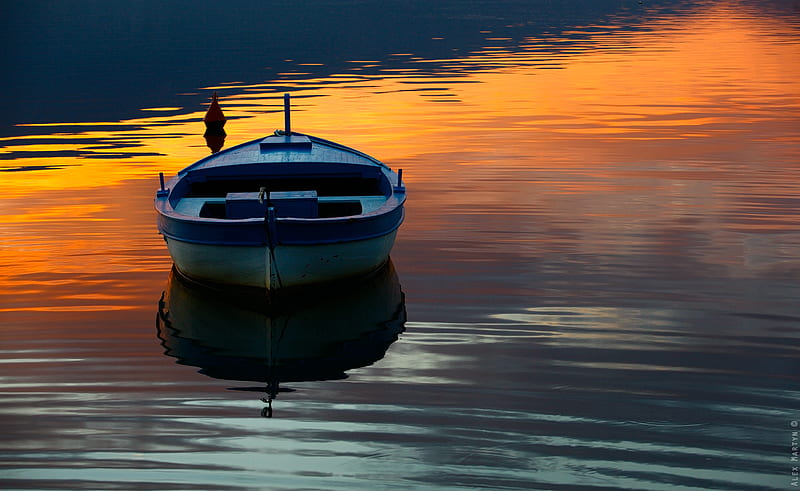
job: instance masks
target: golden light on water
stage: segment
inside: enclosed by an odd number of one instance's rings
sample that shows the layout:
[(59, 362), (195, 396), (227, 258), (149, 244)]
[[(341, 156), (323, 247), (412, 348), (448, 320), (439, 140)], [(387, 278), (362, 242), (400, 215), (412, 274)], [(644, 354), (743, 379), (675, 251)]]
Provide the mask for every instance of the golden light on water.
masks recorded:
[[(145, 107), (141, 118), (118, 122), (37, 124), (31, 135), (6, 139), (4, 152), (16, 156), (0, 162), (3, 197), (0, 208), (4, 232), (0, 249), (0, 282), (8, 292), (26, 275), (83, 270), (111, 274), (155, 267), (167, 261), (165, 251), (146, 261), (136, 251), (159, 250), (150, 203), (160, 172), (170, 175), (207, 154), (202, 119), (211, 89), (220, 91), (220, 102), (228, 119), (226, 147), (262, 136), (283, 125), (282, 94), (288, 85), (293, 93), (293, 129), (361, 149), (393, 167), (402, 167), (418, 210), (503, 210), (511, 215), (537, 209), (562, 217), (581, 215), (597, 219), (582, 226), (589, 249), (594, 237), (606, 237), (609, 224), (636, 229), (629, 216), (658, 215), (679, 219), (694, 207), (714, 216), (733, 205), (719, 187), (760, 171), (741, 167), (797, 162), (797, 147), (783, 144), (800, 138), (800, 44), (796, 28), (737, 9), (713, 8), (674, 20), (658, 20), (644, 30), (590, 28), (574, 32), (575, 39), (526, 39), (522, 49), (508, 50), (506, 37), (486, 39), (490, 47), (463, 59), (425, 60), (408, 55), (407, 69), (385, 69), (374, 76), (355, 72), (314, 78), (299, 72), (285, 73), (285, 79), (263, 84), (229, 84), (203, 88), (195, 112), (175, 114), (179, 107)], [(440, 229), (443, 218), (422, 213), (404, 225), (405, 233)], [(774, 180), (748, 181), (752, 196), (776, 194)], [(715, 162), (747, 152), (747, 162), (714, 166)], [(80, 298), (65, 292), (63, 308), (80, 308)], [(504, 179), (504, 186), (488, 186), (487, 181)], [(414, 193), (416, 189), (439, 189), (438, 193)], [(771, 227), (764, 220), (747, 226)], [(86, 130), (66, 133), (77, 126)]]
[[(621, 146), (628, 140), (702, 140), (713, 134), (751, 132), (761, 124), (781, 122), (763, 116), (777, 107), (784, 111), (786, 122), (797, 118), (800, 77), (800, 43), (781, 42), (795, 33), (780, 34), (780, 25), (721, 7), (682, 19), (679, 31), (667, 21), (649, 27), (650, 32), (622, 32), (601, 30), (576, 42), (569, 55), (531, 50), (544, 42), (530, 38), (522, 51), (489, 50), (451, 63), (460, 69), (451, 76), (409, 75), (409, 70), (372, 76), (340, 74), (322, 79), (287, 80), (297, 87), (293, 118), (295, 129), (362, 148), (386, 162), (461, 148), (482, 152), (495, 146), (502, 156), (503, 146), (524, 147), (530, 152), (549, 152), (566, 140), (592, 146), (596, 137)], [(66, 156), (20, 158), (12, 161), (16, 167), (61, 167), (6, 176), (4, 189), (13, 196), (48, 190), (60, 190), (112, 185), (128, 179), (173, 172), (205, 155), (201, 122), (205, 101), (199, 101), (195, 113), (163, 116), (157, 113), (181, 109), (176, 107), (142, 108), (147, 117), (115, 123), (84, 123), (88, 131), (75, 134), (58, 134), (59, 123), (45, 143), (24, 144), (18, 137), (11, 151), (34, 154), (57, 150)], [(227, 145), (256, 138), (282, 126), (280, 93), (273, 84), (207, 87), (227, 91), (234, 87), (239, 93), (222, 97), (223, 108), (229, 119)], [(422, 173), (452, 169), (445, 163), (432, 169), (424, 166), (407, 175), (410, 180), (424, 178)], [(790, 138), (785, 128), (763, 128), (766, 138)], [(619, 49), (606, 52), (588, 49), (600, 35), (604, 45), (619, 45)], [(619, 151), (633, 156), (642, 149), (634, 144)], [(772, 38), (753, 36), (769, 28)], [(103, 132), (90, 129), (102, 124)], [(41, 136), (29, 137), (35, 143)], [(121, 152), (126, 158), (113, 158)]]

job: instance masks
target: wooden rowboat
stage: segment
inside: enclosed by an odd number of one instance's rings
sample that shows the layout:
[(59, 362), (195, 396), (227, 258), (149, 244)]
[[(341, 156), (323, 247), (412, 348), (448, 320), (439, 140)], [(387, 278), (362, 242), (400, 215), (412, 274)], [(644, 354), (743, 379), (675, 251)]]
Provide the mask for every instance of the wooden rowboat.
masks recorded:
[(386, 263), (403, 219), (406, 190), (402, 180), (402, 170), (395, 172), (383, 163), (361, 152), (337, 143), (291, 131), (288, 93), (285, 97), (285, 129), (213, 154), (187, 167), (165, 182), (163, 174), (155, 199), (159, 229), (179, 273), (199, 281), (262, 288), (270, 291), (331, 281), (370, 273)]

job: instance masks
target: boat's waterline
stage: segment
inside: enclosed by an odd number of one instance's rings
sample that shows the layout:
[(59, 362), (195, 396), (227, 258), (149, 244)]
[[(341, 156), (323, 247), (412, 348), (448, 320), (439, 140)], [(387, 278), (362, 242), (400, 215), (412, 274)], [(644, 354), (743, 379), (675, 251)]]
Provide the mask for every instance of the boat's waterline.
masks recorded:
[(274, 290), (329, 282), (343, 278), (365, 275), (377, 269), (387, 261), (397, 234), (396, 229), (384, 235), (356, 241), (308, 245), (278, 245), (271, 249), (267, 246), (249, 246), (215, 245), (192, 243), (173, 238), (166, 238), (167, 246), (177, 268), (183, 275), (200, 281), (260, 288)]

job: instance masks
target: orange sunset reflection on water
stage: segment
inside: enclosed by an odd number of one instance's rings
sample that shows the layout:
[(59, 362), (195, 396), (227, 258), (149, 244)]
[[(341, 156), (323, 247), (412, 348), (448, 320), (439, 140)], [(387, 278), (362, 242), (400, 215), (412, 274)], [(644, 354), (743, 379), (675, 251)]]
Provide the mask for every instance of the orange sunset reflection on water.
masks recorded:
[[(734, 3), (721, 4), (675, 20), (661, 19), (641, 30), (587, 27), (558, 39), (527, 39), (512, 50), (501, 37), (488, 40), (486, 50), (454, 60), (409, 60), (408, 69), (364, 76), (356, 71), (319, 78), (288, 72), (282, 80), (256, 85), (231, 84), (200, 88), (197, 110), (187, 113), (179, 108), (143, 108), (142, 118), (119, 122), (86, 123), (84, 132), (61, 132), (72, 124), (39, 125), (31, 136), (6, 139), (4, 152), (14, 157), (0, 163), (3, 197), (0, 201), (3, 235), (0, 256), (1, 310), (93, 310), (109, 308), (140, 308), (138, 277), (169, 268), (169, 259), (155, 228), (151, 204), (159, 171), (169, 175), (209, 153), (202, 135), (203, 104), (215, 89), (228, 120), (226, 146), (256, 138), (282, 126), (282, 94), (287, 86), (293, 93), (293, 128), (363, 150), (395, 168), (400, 167), (409, 186), (409, 215), (399, 240), (435, 240), (448, 230), (468, 232), (502, 228), (495, 217), (538, 216), (512, 224), (516, 237), (488, 236), (494, 247), (525, 256), (559, 248), (564, 236), (546, 236), (547, 229), (579, 230), (574, 249), (590, 254), (614, 246), (616, 251), (665, 246), (652, 238), (675, 228), (703, 227), (719, 257), (703, 259), (734, 268), (747, 253), (731, 240), (730, 233), (785, 231), (797, 223), (793, 201), (777, 202), (797, 194), (800, 127), (800, 46), (798, 27), (752, 13)], [(760, 212), (747, 215), (750, 205)]]

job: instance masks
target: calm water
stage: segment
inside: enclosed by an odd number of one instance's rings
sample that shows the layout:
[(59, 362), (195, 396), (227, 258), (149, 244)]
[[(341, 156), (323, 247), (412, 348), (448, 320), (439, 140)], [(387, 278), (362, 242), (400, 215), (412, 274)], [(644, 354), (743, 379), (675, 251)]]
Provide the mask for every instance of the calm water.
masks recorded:
[[(800, 11), (794, 1), (615, 1), (337, 2), (318, 0), (301, 5), (223, 7), (209, 3), (4, 3), (4, 65), (14, 73), (3, 78), (4, 105), (0, 119), (0, 325), (0, 487), (7, 489), (796, 489), (800, 390)], [(265, 309), (259, 299), (234, 297), (185, 284), (171, 275), (171, 262), (156, 231), (152, 200), (159, 172), (170, 174), (207, 154), (201, 117), (214, 89), (228, 118), (228, 146), (281, 128), (282, 93), (295, 96), (294, 129), (356, 147), (403, 171), (410, 192), (406, 217), (388, 269), (363, 282), (289, 301), (277, 313)]]

